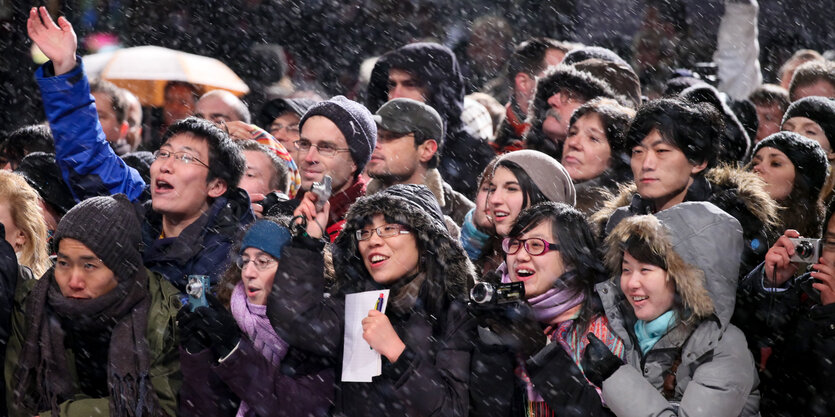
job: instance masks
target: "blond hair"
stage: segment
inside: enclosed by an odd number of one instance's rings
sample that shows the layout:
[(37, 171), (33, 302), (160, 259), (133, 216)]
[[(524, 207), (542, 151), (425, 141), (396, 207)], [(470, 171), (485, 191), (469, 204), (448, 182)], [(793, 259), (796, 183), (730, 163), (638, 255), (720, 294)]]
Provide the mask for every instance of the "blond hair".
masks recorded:
[(50, 266), (47, 248), (47, 228), (39, 202), (40, 196), (26, 181), (22, 176), (8, 171), (0, 171), (0, 202), (8, 204), (11, 219), (15, 225), (25, 236), (25, 241), (18, 257), (20, 264), (29, 267), (36, 277), (40, 277)]

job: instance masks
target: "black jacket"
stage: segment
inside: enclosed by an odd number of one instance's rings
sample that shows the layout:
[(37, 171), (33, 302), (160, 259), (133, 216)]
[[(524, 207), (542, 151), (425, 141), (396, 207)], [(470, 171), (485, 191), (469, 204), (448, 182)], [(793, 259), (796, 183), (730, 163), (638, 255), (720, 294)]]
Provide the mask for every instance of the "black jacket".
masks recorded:
[(467, 312), (463, 301), (467, 283), (474, 275), (472, 266), (458, 242), (449, 236), (434, 198), (425, 187), (415, 186), (423, 189), (424, 199), (434, 204), (438, 219), (432, 220), (426, 210), (404, 203), (405, 198), (390, 198), (390, 191), (399, 185), (358, 200), (348, 212), (344, 229), (332, 246), (336, 283), (327, 286), (325, 278), (324, 243), (305, 236), (295, 237), (282, 251), (281, 259), (267, 304), (267, 313), (278, 334), (293, 347), (332, 360), (339, 374), (341, 367), (344, 326), (344, 294), (387, 288), (371, 280), (358, 253), (355, 231), (364, 226), (364, 220), (378, 212), (410, 226), (410, 231), (418, 242), (424, 242), (422, 272), (425, 276), (414, 306), (406, 312), (399, 314), (390, 309), (386, 313), (394, 328), (407, 347), (395, 364), (383, 359), (382, 374), (370, 383), (340, 382), (336, 393), (335, 415), (356, 416), (396, 415), (401, 416), (463, 416), (467, 414), (470, 354), (475, 333), (475, 324)]
[(446, 134), (441, 147), (441, 159), (439, 167), (443, 178), (457, 191), (472, 199), (477, 191), (477, 179), (495, 154), (486, 142), (467, 133), (463, 126), (461, 119), (464, 96), (464, 85), (458, 62), (451, 50), (441, 45), (432, 43), (413, 43), (388, 53), (379, 59), (373, 70), (368, 87), (367, 107), (375, 113), (388, 99), (388, 77), (390, 68), (402, 69), (409, 72), (419, 80), (427, 91), (426, 103), (438, 111), (444, 121)]

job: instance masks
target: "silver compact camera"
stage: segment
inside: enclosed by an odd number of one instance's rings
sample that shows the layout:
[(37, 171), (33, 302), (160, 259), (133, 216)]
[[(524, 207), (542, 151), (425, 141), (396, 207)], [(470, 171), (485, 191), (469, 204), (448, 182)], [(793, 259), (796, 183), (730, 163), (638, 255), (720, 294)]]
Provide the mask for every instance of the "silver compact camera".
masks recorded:
[(329, 175), (324, 175), (322, 183), (314, 182), (311, 186), (311, 192), (317, 196), (317, 200), (315, 204), (317, 211), (322, 211), (326, 202), (330, 199), (332, 191), (332, 179)]
[(806, 238), (790, 238), (790, 240), (794, 246), (795, 254), (790, 258), (790, 262), (813, 264), (817, 263), (821, 255), (821, 249), (822, 245), (820, 239)]

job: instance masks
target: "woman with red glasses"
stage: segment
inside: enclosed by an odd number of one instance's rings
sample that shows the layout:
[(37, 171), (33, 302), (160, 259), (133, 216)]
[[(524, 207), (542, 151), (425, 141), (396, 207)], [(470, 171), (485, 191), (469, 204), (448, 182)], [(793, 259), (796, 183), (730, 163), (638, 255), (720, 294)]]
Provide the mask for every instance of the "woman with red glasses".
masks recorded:
[[(494, 312), (488, 320), (482, 318), (480, 331), (482, 346), (475, 362), (492, 363), (491, 374), (477, 374), (478, 365), (473, 365), (474, 377), (471, 381), (471, 400), (477, 415), (496, 415), (492, 411), (503, 408), (501, 415), (520, 416), (571, 415), (570, 409), (589, 411), (591, 415), (608, 415), (598, 391), (584, 377), (580, 365), (585, 347), (588, 343), (587, 334), (593, 333), (616, 354), (622, 352), (623, 344), (619, 338), (608, 331), (608, 324), (598, 297), (594, 291), (594, 285), (607, 279), (602, 259), (588, 222), (579, 211), (565, 204), (544, 202), (522, 211), (502, 244), (506, 262), (499, 268), (502, 283), (524, 282), (524, 304)], [(513, 391), (499, 381), (511, 379), (508, 374), (516, 376)], [(499, 341), (486, 350), (483, 344), (489, 344), (492, 335)], [(486, 332), (495, 333), (485, 337)], [(507, 348), (502, 356), (502, 347)]]

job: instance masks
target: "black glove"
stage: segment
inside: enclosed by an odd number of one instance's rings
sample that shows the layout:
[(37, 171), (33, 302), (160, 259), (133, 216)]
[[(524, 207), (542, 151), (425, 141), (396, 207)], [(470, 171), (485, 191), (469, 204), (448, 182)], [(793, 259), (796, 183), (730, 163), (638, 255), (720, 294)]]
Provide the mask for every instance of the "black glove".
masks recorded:
[(198, 339), (202, 339), (218, 360), (227, 356), (237, 345), (241, 337), (241, 331), (231, 312), (224, 307), (212, 294), (206, 292), (206, 296), (209, 306), (207, 307), (199, 307), (191, 313), (195, 316), (194, 320), (195, 330), (198, 335)]
[(530, 307), (527, 303), (514, 303), (492, 309), (475, 312), (480, 327), (484, 328), (487, 332), (480, 332), (484, 343), (494, 345), (502, 345), (514, 352), (519, 353), (525, 360), (543, 348), (547, 341), (542, 325), (536, 320)]
[(602, 387), (603, 381), (607, 379), (618, 369), (625, 363), (622, 360), (613, 354), (605, 343), (592, 333), (587, 334), (589, 342), (584, 351), (582, 363), (583, 371), (587, 379), (597, 386)]
[(191, 311), (188, 305), (181, 307), (176, 317), (176, 322), (178, 327), (179, 339), (179, 343), (188, 352), (194, 354), (208, 347), (208, 335), (199, 327), (198, 316)]

